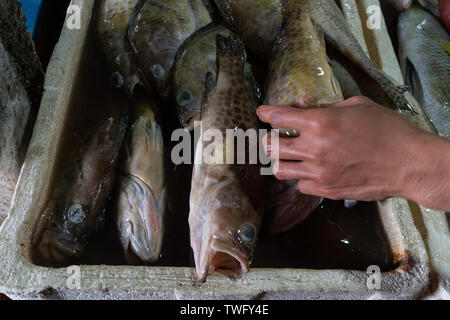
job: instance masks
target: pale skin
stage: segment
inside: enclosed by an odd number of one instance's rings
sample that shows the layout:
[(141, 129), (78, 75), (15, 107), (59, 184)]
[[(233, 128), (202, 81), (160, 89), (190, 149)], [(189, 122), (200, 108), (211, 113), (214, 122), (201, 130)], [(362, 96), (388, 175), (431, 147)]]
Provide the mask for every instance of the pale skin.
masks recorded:
[[(276, 127), (295, 129), (302, 133), (296, 138), (279, 138), (279, 158), (276, 165), (278, 169), (275, 175), (279, 180), (299, 179), (298, 188), (302, 193), (336, 200), (349, 199), (368, 201), (381, 200), (390, 197), (406, 198), (428, 208), (450, 212), (450, 141), (436, 135), (425, 132), (412, 124), (393, 111), (379, 105), (365, 97), (353, 97), (344, 101), (319, 108), (311, 106), (306, 99), (300, 103), (304, 108), (297, 108), (273, 106), (260, 106), (257, 111), (259, 119)], [(264, 138), (264, 147), (270, 157), (270, 134)]]

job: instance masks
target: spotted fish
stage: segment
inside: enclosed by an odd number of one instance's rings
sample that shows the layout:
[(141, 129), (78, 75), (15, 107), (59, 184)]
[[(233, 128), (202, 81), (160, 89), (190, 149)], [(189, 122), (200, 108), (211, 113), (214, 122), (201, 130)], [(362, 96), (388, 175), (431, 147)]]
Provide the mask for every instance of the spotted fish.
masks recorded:
[(199, 121), (201, 116), (202, 100), (206, 88), (205, 83), (208, 74), (211, 74), (208, 78), (211, 83), (207, 83), (209, 87), (214, 87), (215, 84), (213, 80), (216, 78), (217, 72), (216, 51), (217, 53), (216, 40), (218, 34), (225, 36), (230, 36), (234, 34), (223, 25), (210, 24), (196, 32), (179, 51), (177, 57), (174, 69), (174, 91), (177, 109), (181, 125), (186, 128), (193, 129), (195, 121)]
[[(245, 66), (245, 51), (243, 42), (238, 38), (233, 36), (227, 38), (217, 35), (218, 72), (215, 89), (210, 94), (202, 119), (201, 137), (196, 149), (196, 159), (205, 158), (202, 164), (194, 164), (192, 180), (189, 221), (191, 242), (198, 276), (203, 282), (208, 275), (217, 270), (229, 276), (237, 276), (248, 272), (261, 224), (263, 208), (262, 204), (263, 182), (259, 164), (245, 164), (226, 164), (225, 159), (229, 157), (235, 159), (235, 150), (226, 142), (213, 152), (211, 159), (207, 162), (206, 150), (214, 146), (205, 135), (211, 133), (210, 129), (218, 130), (225, 138), (226, 129), (245, 130), (258, 128), (258, 121), (256, 111), (258, 104), (253, 76)], [(258, 144), (254, 142), (246, 145), (245, 153), (249, 155), (251, 147)]]
[[(317, 29), (311, 18), (309, 5), (307, 0), (286, 0), (284, 4), (284, 26), (277, 41), (275, 53), (271, 62), (266, 100), (267, 105), (300, 107), (299, 102), (307, 97), (310, 103), (314, 105), (329, 104), (343, 100), (343, 96), (329, 64), (325, 49), (325, 42), (323, 36)], [(285, 231), (302, 221), (320, 204), (321, 198), (304, 195), (298, 191), (297, 180), (281, 181), (273, 179), (270, 190), (267, 218), (270, 233), (277, 233)], [(281, 130), (280, 134), (290, 136), (299, 135), (295, 130)]]
[(164, 219), (166, 194), (164, 174), (164, 162), (162, 130), (155, 118), (155, 111), (158, 106), (155, 100), (147, 97), (145, 101), (138, 102), (135, 108), (138, 116), (129, 130), (129, 135), (125, 150), (125, 160), (122, 166), (119, 181), (119, 193), (117, 203), (116, 223), (126, 259), (130, 263), (142, 262), (147, 263), (153, 263), (159, 258), (164, 234)]
[(97, 40), (102, 53), (106, 60), (111, 71), (111, 84), (117, 88), (123, 88), (127, 94), (133, 94), (134, 88), (136, 84), (140, 83), (135, 60), (130, 46), (128, 42), (127, 34), (128, 28), (132, 13), (139, 0), (126, 0), (122, 1), (112, 0), (100, 0), (97, 18)]
[(412, 89), (413, 93), (420, 103), (423, 110), (430, 119), (439, 133), (445, 137), (450, 138), (450, 53), (446, 47), (450, 42), (450, 36), (436, 18), (426, 11), (418, 7), (413, 7), (401, 14), (398, 25), (398, 30), (400, 49), (400, 62), (405, 78)]
[(323, 0), (309, 0), (311, 11), (311, 16), (320, 29), (324, 32), (330, 42), (350, 60), (361, 68), (383, 88), (393, 102), (397, 109), (404, 111), (413, 115), (417, 114), (412, 107), (403, 94), (407, 91), (407, 87), (401, 85), (378, 68), (363, 50), (348, 25), (342, 12), (335, 1)]
[(282, 0), (215, 0), (220, 12), (227, 22), (230, 27), (243, 36), (248, 47), (256, 54), (265, 59), (271, 56), (273, 43), (281, 28), (282, 22)]
[(80, 158), (70, 167), (54, 192), (54, 196), (38, 222), (33, 241), (37, 247), (39, 256), (47, 262), (56, 263), (66, 263), (72, 257), (80, 256), (91, 238), (102, 224), (106, 202), (109, 196), (115, 180), (117, 163), (118, 163), (119, 153), (126, 130), (127, 124), (127, 117), (121, 116), (112, 116), (99, 126), (89, 140), (86, 149)]
[(211, 18), (208, 9), (204, 4), (202, 0), (141, 0), (136, 8), (131, 22), (129, 28), (129, 39), (141, 70), (147, 83), (151, 87), (164, 97), (166, 98), (171, 89), (171, 71), (178, 50), (185, 40), (197, 30), (211, 22)]

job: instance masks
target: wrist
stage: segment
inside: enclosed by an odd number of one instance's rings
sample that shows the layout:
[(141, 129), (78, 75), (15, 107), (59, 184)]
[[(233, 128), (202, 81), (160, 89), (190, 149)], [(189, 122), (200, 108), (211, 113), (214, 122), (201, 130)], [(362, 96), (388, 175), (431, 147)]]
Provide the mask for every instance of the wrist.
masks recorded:
[(426, 132), (421, 132), (414, 138), (414, 142), (411, 147), (412, 156), (408, 157), (403, 175), (402, 187), (400, 193), (400, 197), (408, 199), (428, 208), (443, 208), (445, 199), (448, 195), (448, 183), (450, 175), (450, 141)]

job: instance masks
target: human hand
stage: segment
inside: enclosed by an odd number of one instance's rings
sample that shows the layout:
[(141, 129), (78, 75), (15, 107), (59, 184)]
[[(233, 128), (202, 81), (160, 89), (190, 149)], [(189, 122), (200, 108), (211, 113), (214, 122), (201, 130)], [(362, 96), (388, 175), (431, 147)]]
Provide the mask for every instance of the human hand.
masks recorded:
[[(281, 180), (297, 179), (299, 188), (302, 193), (333, 199), (350, 199), (372, 201), (394, 196), (407, 198), (434, 207), (437, 193), (431, 191), (435, 187), (424, 181), (424, 173), (432, 171), (433, 162), (428, 146), (441, 144), (447, 141), (419, 129), (393, 111), (379, 105), (365, 97), (355, 97), (321, 108), (299, 108), (268, 106), (262, 106), (256, 111), (261, 120), (279, 128), (288, 128), (300, 131), (300, 136), (295, 138), (279, 138), (279, 159), (276, 164), (278, 170), (274, 175)], [(270, 134), (263, 139), (266, 153), (271, 156)], [(434, 195), (430, 198), (430, 192)]]

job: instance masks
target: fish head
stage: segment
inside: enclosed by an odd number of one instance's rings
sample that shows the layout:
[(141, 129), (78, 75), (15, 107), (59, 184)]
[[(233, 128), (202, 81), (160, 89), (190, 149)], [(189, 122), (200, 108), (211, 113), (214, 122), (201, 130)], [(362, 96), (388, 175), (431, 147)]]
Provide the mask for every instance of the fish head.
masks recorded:
[(165, 189), (158, 193), (137, 177), (130, 176), (122, 179), (121, 191), (118, 198), (117, 217), (117, 226), (119, 231), (120, 239), (122, 243), (126, 260), (130, 263), (140, 262), (151, 263), (155, 262), (159, 257), (163, 239), (163, 217), (165, 206)]
[(201, 281), (205, 280), (207, 276), (215, 271), (218, 271), (228, 276), (233, 277), (247, 273), (252, 259), (253, 251), (257, 241), (257, 230), (258, 230), (256, 213), (252, 207), (244, 201), (239, 204), (235, 202), (230, 202), (226, 197), (216, 197), (204, 207), (208, 213), (205, 217), (206, 221), (195, 221), (194, 216), (190, 216), (191, 236), (191, 243), (193, 248), (197, 271), (198, 276)]
[(52, 214), (48, 219), (48, 224), (42, 233), (38, 247), (38, 251), (41, 257), (46, 261), (57, 263), (64, 263), (68, 261), (72, 258), (80, 256), (87, 244), (87, 240), (92, 232), (91, 223), (89, 220), (89, 208), (79, 203), (75, 202), (65, 208), (63, 215)]

